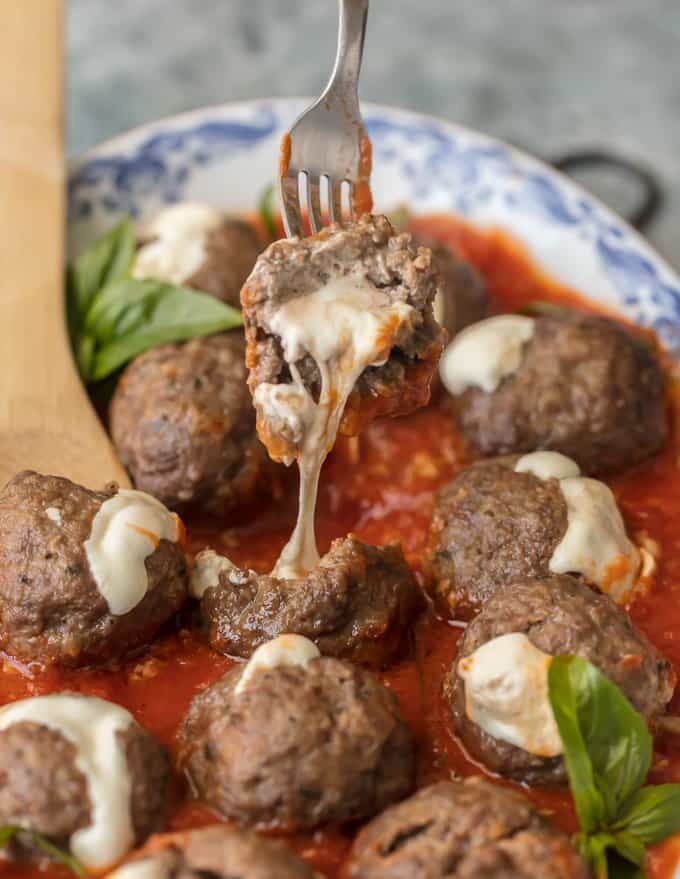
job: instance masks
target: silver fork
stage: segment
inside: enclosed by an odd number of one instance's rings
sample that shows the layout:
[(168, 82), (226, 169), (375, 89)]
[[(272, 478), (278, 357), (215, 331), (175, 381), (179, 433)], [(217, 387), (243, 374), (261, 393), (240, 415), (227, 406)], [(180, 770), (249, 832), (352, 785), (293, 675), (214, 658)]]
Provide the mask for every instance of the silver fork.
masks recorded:
[(358, 85), (369, 0), (339, 0), (338, 46), (334, 67), (327, 86), (319, 98), (300, 115), (282, 142), (279, 189), (285, 233), (289, 237), (303, 235), (302, 204), (306, 207), (312, 232), (317, 233), (323, 227), (322, 188), (329, 222), (343, 222), (346, 216), (354, 220), (356, 213), (355, 197), (359, 186), (366, 182), (370, 166), (370, 147), (359, 108)]

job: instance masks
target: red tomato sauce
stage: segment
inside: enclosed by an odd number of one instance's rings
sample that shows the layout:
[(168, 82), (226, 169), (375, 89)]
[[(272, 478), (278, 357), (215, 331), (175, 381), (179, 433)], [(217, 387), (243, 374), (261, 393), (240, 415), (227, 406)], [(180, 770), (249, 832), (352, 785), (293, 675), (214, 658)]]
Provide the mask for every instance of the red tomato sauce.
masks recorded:
[[(366, 542), (380, 544), (399, 539), (410, 564), (419, 573), (434, 493), (470, 461), (454, 428), (445, 395), (437, 391), (430, 406), (407, 417), (374, 422), (359, 437), (340, 438), (322, 473), (317, 516), (317, 532), (321, 552), (327, 549), (332, 539), (352, 531)], [(65, 689), (105, 697), (127, 707), (142, 724), (173, 749), (175, 733), (194, 694), (220, 677), (234, 662), (210, 651), (190, 629), (186, 618), (168, 628), (149, 649), (111, 669), (64, 671), (25, 667), (0, 658), (0, 703)], [(638, 598), (630, 609), (634, 621), (671, 660), (680, 676), (680, 392), (669, 403), (674, 430), (665, 450), (655, 458), (610, 481), (632, 536), (645, 532), (661, 546), (660, 564), (648, 594)], [(416, 622), (410, 644), (402, 659), (379, 676), (399, 697), (405, 718), (414, 733), (418, 751), (418, 784), (485, 771), (468, 758), (453, 736), (440, 695), (441, 680), (454, 659), (461, 626), (439, 620), (429, 611)], [(517, 243), (500, 231), (479, 231), (447, 215), (412, 219), (411, 228), (421, 236), (445, 242), (475, 265), (486, 279), (496, 311), (513, 311), (533, 300), (546, 300), (592, 310), (594, 306), (540, 273)], [(283, 472), (274, 501), (238, 514), (228, 521), (187, 521), (189, 552), (210, 546), (228, 555), (235, 563), (264, 572), (270, 570), (294, 523), (297, 492), (294, 472)], [(337, 879), (352, 838), (352, 829), (334, 828), (286, 838), (290, 846), (329, 879)], [(177, 776), (168, 830), (178, 830), (217, 822), (218, 818), (199, 803), (190, 801), (183, 780)], [(577, 829), (570, 797), (566, 790), (526, 790), (536, 806), (567, 832)], [(658, 741), (652, 781), (680, 781), (680, 742)], [(648, 857), (647, 874), (652, 879), (669, 879), (680, 854), (680, 842), (673, 840), (655, 848)], [(0, 864), (2, 879), (63, 879), (70, 874), (60, 868), (11, 867)], [(677, 694), (670, 711), (680, 714), (680, 698)]]

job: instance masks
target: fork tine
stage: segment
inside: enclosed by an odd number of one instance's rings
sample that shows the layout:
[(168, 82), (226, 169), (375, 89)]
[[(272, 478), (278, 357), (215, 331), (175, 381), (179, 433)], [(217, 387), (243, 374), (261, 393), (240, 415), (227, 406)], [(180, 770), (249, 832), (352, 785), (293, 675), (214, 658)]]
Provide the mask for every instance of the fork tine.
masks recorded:
[(302, 236), (303, 232), (301, 215), (299, 203), (298, 186), (298, 182), (297, 175), (287, 174), (280, 178), (279, 185), (280, 200), (282, 212), (282, 216), (286, 237)]
[(314, 234), (322, 230), (323, 225), (323, 221), (321, 209), (320, 190), (320, 181), (319, 177), (314, 177), (309, 174), (307, 176), (307, 208), (311, 229)]
[(341, 183), (337, 182), (330, 175), (328, 178), (328, 185), (329, 197), (328, 201), (329, 209), (329, 216), (330, 222), (343, 223), (341, 196)]

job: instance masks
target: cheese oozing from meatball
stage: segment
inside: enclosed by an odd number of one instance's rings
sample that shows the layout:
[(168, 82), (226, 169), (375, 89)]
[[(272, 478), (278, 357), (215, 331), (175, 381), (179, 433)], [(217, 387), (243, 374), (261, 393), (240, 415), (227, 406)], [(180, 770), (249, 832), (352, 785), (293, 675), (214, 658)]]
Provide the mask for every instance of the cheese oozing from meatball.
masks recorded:
[(161, 280), (180, 285), (191, 277), (202, 265), (206, 256), (206, 242), (209, 234), (224, 222), (224, 214), (219, 210), (207, 204), (184, 202), (164, 208), (141, 230), (144, 238), (151, 239), (138, 250), (132, 272), (135, 278)]
[[(292, 442), (296, 454), (282, 453), (281, 458), (288, 465), (297, 457), (300, 474), (299, 507), (297, 524), (272, 573), (283, 578), (303, 577), (319, 563), (314, 527), (314, 514), (321, 466), (335, 442), (346, 403), (361, 373), (369, 366), (380, 366), (386, 362), (394, 345), (412, 328), (416, 309), (404, 302), (391, 303), (389, 296), (361, 274), (330, 279), (325, 286), (309, 294), (292, 298), (275, 307), (268, 319), (266, 330), (281, 340), (283, 354), (292, 378), (291, 385), (261, 383), (254, 394), (260, 435), (285, 438), (287, 449)], [(311, 356), (318, 369), (320, 380), (320, 393), (316, 402), (305, 385), (296, 364), (307, 355)], [(267, 442), (270, 451), (276, 444)]]
[(43, 725), (59, 733), (76, 747), (75, 765), (85, 778), (90, 805), (91, 824), (74, 832), (68, 845), (75, 858), (90, 870), (100, 870), (112, 866), (133, 847), (135, 839), (131, 815), (132, 781), (120, 734), (124, 734), (135, 721), (130, 713), (121, 707), (102, 699), (76, 694), (54, 694), (17, 701), (0, 709), (0, 731), (20, 722), (30, 722)]
[(222, 573), (226, 574), (230, 582), (237, 584), (247, 577), (247, 573), (233, 564), (229, 559), (216, 553), (209, 549), (199, 552), (194, 560), (189, 579), (189, 593), (195, 599), (200, 600), (208, 589), (218, 587), (220, 583), (220, 577)]
[(548, 758), (562, 754), (563, 748), (548, 696), (548, 670), (552, 657), (535, 647), (524, 633), (510, 633), (488, 641), (471, 654), (458, 662), (457, 671), (465, 686), (465, 710), (468, 718), (492, 737), (505, 741), (537, 756)]
[(535, 319), (518, 315), (499, 315), (478, 322), (460, 332), (446, 348), (440, 360), (440, 377), (445, 388), (453, 395), (461, 394), (468, 388), (476, 387), (488, 393), (495, 391), (504, 379), (516, 371), (521, 364), (525, 344), (532, 338), (535, 330)]
[(234, 690), (235, 695), (242, 693), (258, 672), (283, 666), (304, 666), (321, 655), (319, 650), (311, 640), (299, 635), (284, 634), (262, 645), (256, 649), (247, 663)]
[(148, 577), (145, 561), (155, 550), (163, 539), (177, 543), (181, 536), (182, 527), (179, 518), (152, 496), (140, 491), (122, 489), (103, 503), (93, 519), (90, 534), (84, 546), (91, 573), (99, 591), (106, 601), (111, 614), (118, 616), (129, 612), (142, 601), (148, 591)]
[(619, 604), (629, 601), (637, 581), (641, 565), (640, 553), (627, 536), (624, 523), (613, 494), (604, 483), (581, 475), (577, 464), (560, 453), (542, 451), (520, 457), (515, 467), (515, 472), (530, 472), (542, 479), (556, 478), (567, 507), (567, 529), (560, 543), (555, 547), (549, 563), (550, 571), (557, 574), (572, 573), (580, 574)]

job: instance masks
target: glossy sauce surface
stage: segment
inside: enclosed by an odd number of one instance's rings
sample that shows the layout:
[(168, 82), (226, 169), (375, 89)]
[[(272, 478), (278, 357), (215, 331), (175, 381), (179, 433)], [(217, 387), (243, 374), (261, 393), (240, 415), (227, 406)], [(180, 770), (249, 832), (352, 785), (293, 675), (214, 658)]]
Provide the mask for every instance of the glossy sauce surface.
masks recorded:
[[(468, 463), (462, 444), (454, 429), (446, 397), (437, 390), (429, 407), (406, 417), (375, 422), (358, 437), (339, 439), (322, 472), (317, 519), (318, 548), (324, 553), (331, 540), (352, 531), (366, 542), (380, 544), (399, 539), (410, 564), (419, 571), (434, 493)], [(234, 662), (211, 652), (191, 630), (188, 617), (167, 630), (149, 650), (111, 670), (62, 671), (20, 667), (0, 658), (0, 703), (57, 690), (75, 690), (110, 699), (128, 708), (142, 724), (173, 748), (175, 732), (194, 694), (220, 677)], [(680, 394), (676, 390), (671, 438), (661, 455), (609, 481), (633, 537), (643, 532), (661, 545), (661, 558), (650, 593), (637, 599), (631, 609), (634, 621), (669, 658), (680, 676), (680, 526)], [(418, 785), (453, 776), (480, 773), (483, 769), (468, 760), (452, 735), (440, 695), (441, 680), (454, 658), (461, 628), (426, 613), (416, 622), (410, 646), (400, 662), (381, 673), (382, 681), (399, 696), (405, 718), (413, 730), (418, 749)], [(446, 242), (477, 266), (486, 279), (496, 311), (513, 311), (536, 299), (593, 308), (537, 271), (520, 248), (502, 233), (477, 231), (447, 216), (412, 219), (411, 228), (421, 236)], [(234, 563), (269, 572), (295, 521), (296, 489), (294, 474), (282, 470), (274, 501), (235, 516), (229, 521), (188, 521), (188, 540), (191, 553), (208, 545), (229, 556)], [(349, 829), (328, 829), (287, 839), (290, 845), (329, 879), (339, 878), (342, 862), (353, 836)], [(187, 828), (219, 820), (204, 807), (189, 800), (181, 779), (177, 778), (168, 829)], [(576, 828), (570, 797), (564, 790), (532, 790), (528, 796), (568, 832)], [(658, 740), (652, 781), (680, 781), (680, 741)], [(680, 855), (680, 843), (671, 840), (651, 852), (646, 873), (653, 879), (669, 879)], [(0, 862), (1, 879), (60, 879), (70, 874), (59, 868), (11, 867)], [(676, 695), (670, 713), (680, 713), (680, 695)]]

